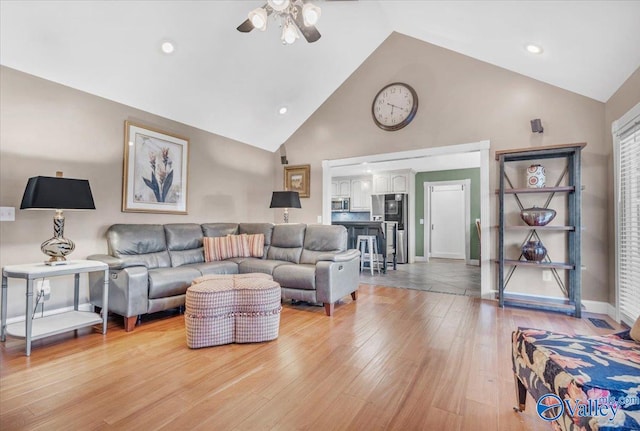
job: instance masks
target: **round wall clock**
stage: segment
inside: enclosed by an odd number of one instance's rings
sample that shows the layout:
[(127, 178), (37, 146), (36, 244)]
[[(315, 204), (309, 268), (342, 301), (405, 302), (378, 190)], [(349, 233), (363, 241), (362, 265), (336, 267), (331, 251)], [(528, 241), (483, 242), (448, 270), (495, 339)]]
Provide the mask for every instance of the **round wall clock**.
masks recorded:
[(410, 86), (404, 83), (397, 82), (388, 85), (381, 89), (374, 98), (372, 106), (372, 113), (375, 124), (383, 130), (392, 131), (398, 130), (404, 127), (411, 122), (415, 115), (418, 107), (418, 98), (414, 89)]

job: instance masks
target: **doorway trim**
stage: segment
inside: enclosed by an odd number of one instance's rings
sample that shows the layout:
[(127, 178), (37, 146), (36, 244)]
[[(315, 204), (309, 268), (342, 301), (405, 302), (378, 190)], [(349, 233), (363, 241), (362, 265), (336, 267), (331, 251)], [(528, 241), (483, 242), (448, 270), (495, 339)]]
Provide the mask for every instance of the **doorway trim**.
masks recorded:
[[(481, 296), (486, 299), (495, 299), (496, 288), (492, 287), (490, 258), (492, 246), (490, 231), (490, 183), (489, 179), (490, 153), (490, 140), (483, 140), (478, 142), (405, 151), (347, 158), (322, 161), (322, 223), (331, 225), (331, 168), (341, 166), (353, 165), (371, 162), (412, 159), (445, 154), (452, 154), (479, 151), (480, 155), (480, 182), (481, 214), (480, 218), (481, 230)], [(409, 256), (415, 256), (415, 235), (409, 241)], [(410, 212), (410, 224), (415, 227), (415, 210)], [(415, 207), (415, 192), (412, 201), (409, 205), (410, 209)]]
[(470, 205), (470, 179), (461, 179), (459, 180), (433, 181), (429, 182), (424, 182), (424, 211), (425, 225), (423, 238), (424, 244), (424, 252), (427, 263), (431, 256), (431, 249), (430, 245), (431, 235), (431, 186), (458, 185), (463, 185), (465, 204), (465, 261), (467, 265), (471, 265), (470, 252), (470, 214), (471, 210)]

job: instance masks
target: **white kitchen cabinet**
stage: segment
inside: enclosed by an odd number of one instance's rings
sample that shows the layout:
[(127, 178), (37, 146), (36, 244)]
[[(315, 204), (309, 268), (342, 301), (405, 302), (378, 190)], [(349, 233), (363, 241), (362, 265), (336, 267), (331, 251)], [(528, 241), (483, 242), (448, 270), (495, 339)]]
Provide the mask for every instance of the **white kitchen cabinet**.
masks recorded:
[(332, 197), (341, 197), (346, 198), (350, 197), (351, 193), (350, 189), (351, 189), (351, 179), (333, 179), (332, 182)]
[(409, 183), (407, 174), (390, 174), (390, 178), (391, 192), (394, 193), (409, 193), (409, 188), (408, 183)]
[(381, 174), (377, 174), (373, 176), (373, 194), (388, 193), (409, 193), (409, 178), (408, 173), (383, 173)]
[(372, 179), (366, 178), (351, 179), (351, 211), (360, 211), (362, 212), (371, 210)]
[(373, 176), (373, 194), (387, 193), (391, 190), (390, 184), (390, 178), (388, 174), (378, 174)]

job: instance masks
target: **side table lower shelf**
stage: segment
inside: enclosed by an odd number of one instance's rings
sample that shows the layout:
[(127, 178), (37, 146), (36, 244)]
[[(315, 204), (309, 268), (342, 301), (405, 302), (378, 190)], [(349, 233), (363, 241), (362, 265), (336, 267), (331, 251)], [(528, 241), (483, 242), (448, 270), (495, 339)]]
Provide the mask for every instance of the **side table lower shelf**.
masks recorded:
[(530, 309), (550, 311), (562, 313), (573, 316), (576, 314), (576, 305), (568, 300), (567, 299), (559, 298), (532, 296), (524, 294), (514, 294), (504, 292), (504, 305), (515, 307)]
[[(574, 265), (565, 263), (557, 262), (546, 262), (542, 261), (540, 262), (534, 261), (516, 260), (504, 259), (504, 266), (528, 266), (530, 267), (564, 269), (572, 270), (576, 267)], [(500, 263), (497, 260), (496, 263)]]
[[(103, 318), (100, 314), (92, 312), (74, 311), (62, 313), (34, 319), (32, 321), (32, 329), (31, 340), (36, 340), (42, 338), (67, 332), (85, 327), (103, 323)], [(20, 321), (6, 326), (6, 331), (7, 335), (18, 338), (26, 338), (24, 321)]]

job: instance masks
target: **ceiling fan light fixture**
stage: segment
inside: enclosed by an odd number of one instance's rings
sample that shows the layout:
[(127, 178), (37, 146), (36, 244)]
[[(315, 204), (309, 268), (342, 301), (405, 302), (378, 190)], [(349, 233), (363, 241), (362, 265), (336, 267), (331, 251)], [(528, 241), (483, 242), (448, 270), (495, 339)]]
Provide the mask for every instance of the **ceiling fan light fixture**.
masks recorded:
[(249, 12), (248, 17), (254, 27), (262, 31), (265, 31), (267, 27), (267, 14), (264, 8), (257, 8)]
[(306, 27), (315, 25), (318, 21), (320, 17), (321, 13), (321, 9), (318, 7), (310, 3), (305, 3), (302, 9), (303, 20)]
[(282, 12), (288, 8), (290, 4), (290, 0), (267, 0), (268, 5), (274, 10), (278, 12)]
[(284, 44), (293, 44), (299, 37), (298, 31), (295, 26), (292, 22), (287, 22), (283, 28), (281, 39)]
[(262, 31), (266, 30), (270, 16), (279, 25), (281, 32), (281, 42), (286, 45), (293, 44), (302, 35), (307, 42), (312, 43), (320, 39), (321, 35), (315, 26), (319, 19), (321, 14), (320, 8), (303, 0), (265, 0), (268, 2), (261, 7), (253, 10), (248, 14), (248, 18), (237, 27), (237, 30), (243, 33), (247, 33), (256, 28)]

